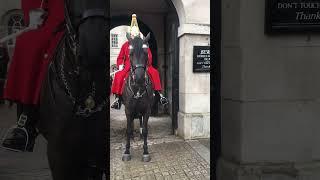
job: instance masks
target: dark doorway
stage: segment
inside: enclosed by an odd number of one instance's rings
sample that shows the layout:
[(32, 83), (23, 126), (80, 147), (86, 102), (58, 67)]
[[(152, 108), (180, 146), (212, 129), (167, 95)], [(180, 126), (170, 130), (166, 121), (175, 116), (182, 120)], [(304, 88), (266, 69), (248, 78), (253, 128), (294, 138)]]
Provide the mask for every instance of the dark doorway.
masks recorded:
[(211, 143), (213, 146), (213, 158), (211, 159), (213, 166), (213, 171), (211, 171), (211, 177), (216, 180), (217, 178), (216, 172), (217, 164), (219, 158), (221, 154), (221, 91), (220, 93), (221, 87), (221, 0), (216, 0), (211, 4), (214, 7), (211, 7), (213, 14), (213, 18), (211, 18), (211, 32), (212, 36), (211, 43), (211, 57), (213, 54), (213, 65), (211, 65), (211, 75), (212, 75), (210, 87), (211, 89), (211, 97), (210, 101), (212, 102), (211, 111), (213, 113), (212, 117), (213, 121), (211, 131), (210, 129), (211, 135)]
[(170, 13), (165, 17), (164, 21), (165, 26), (164, 30), (165, 34), (165, 55), (166, 53), (165, 59), (164, 70), (166, 75), (165, 78), (165, 88), (164, 86), (165, 91), (165, 95), (171, 100), (171, 104), (169, 106), (169, 112), (172, 118), (172, 133), (175, 134), (178, 127), (178, 122), (179, 100), (179, 44), (178, 33), (179, 21), (177, 15), (174, 13)]

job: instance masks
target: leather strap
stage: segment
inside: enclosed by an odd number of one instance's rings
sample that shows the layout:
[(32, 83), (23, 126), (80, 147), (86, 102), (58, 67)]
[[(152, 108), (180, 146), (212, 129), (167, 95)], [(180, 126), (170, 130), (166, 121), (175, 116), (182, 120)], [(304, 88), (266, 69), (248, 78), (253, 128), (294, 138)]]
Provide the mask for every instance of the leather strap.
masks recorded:
[(85, 11), (84, 11), (82, 15), (82, 19), (81, 19), (82, 21), (90, 17), (102, 17), (106, 19), (107, 19), (106, 12), (106, 10), (102, 9), (89, 9)]

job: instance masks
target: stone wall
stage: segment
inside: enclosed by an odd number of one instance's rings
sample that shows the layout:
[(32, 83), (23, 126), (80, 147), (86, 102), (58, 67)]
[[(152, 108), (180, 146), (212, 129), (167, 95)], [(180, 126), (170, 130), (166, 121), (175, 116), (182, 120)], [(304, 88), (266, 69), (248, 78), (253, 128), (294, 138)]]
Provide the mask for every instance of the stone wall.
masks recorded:
[(218, 175), (220, 180), (294, 180), (302, 179), (315, 180), (320, 179), (318, 159), (320, 154), (319, 133), (316, 129), (320, 124), (320, 106), (319, 102), (320, 94), (320, 72), (318, 68), (320, 64), (320, 35), (298, 34), (271, 36), (264, 34), (264, 14), (265, 2), (253, 0), (222, 0), (222, 81), (221, 85), (222, 103), (222, 156), (219, 162)]
[(177, 12), (179, 19), (178, 37), (179, 39), (179, 102), (178, 125), (177, 134), (185, 139), (206, 138), (210, 137), (210, 73), (193, 73), (192, 66), (193, 68), (193, 46), (206, 46), (210, 45), (210, 0), (200, 0), (196, 1), (192, 0), (172, 0)]
[(7, 11), (15, 9), (21, 9), (20, 0), (1, 0), (0, 13), (0, 18), (1, 16), (0, 22), (2, 26), (3, 24), (2, 19), (5, 14), (6, 12), (7, 14)]
[(186, 139), (202, 138), (206, 138), (210, 137), (210, 73), (193, 73), (193, 46), (209, 46), (210, 36), (206, 35), (187, 35), (185, 34), (179, 38), (179, 44), (180, 48), (179, 57), (179, 103), (178, 126), (178, 134)]

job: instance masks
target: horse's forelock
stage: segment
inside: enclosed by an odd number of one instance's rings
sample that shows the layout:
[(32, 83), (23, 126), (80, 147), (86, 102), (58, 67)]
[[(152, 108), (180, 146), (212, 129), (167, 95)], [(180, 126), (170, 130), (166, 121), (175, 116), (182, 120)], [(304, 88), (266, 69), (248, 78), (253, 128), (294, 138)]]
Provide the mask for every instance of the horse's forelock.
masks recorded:
[(142, 39), (139, 37), (135, 37), (135, 38), (131, 40), (131, 44), (133, 48), (133, 55), (134, 53), (137, 58), (142, 58), (143, 52), (144, 52), (143, 45), (144, 44), (143, 39)]
[(143, 49), (142, 48), (143, 44), (143, 40), (141, 38), (137, 37), (135, 39), (134, 37), (133, 44), (133, 49), (135, 54), (140, 55), (140, 53), (141, 53)]

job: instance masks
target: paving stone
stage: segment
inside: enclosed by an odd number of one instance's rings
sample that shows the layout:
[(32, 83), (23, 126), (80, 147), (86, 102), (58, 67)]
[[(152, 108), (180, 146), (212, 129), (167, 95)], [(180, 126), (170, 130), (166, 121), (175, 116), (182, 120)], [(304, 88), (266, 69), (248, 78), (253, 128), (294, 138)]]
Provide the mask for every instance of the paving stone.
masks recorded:
[[(123, 110), (111, 110), (111, 128), (110, 133), (111, 137), (110, 152), (110, 179), (119, 179), (136, 180), (140, 179), (153, 180), (160, 180), (171, 179), (175, 180), (184, 179), (210, 179), (210, 165), (188, 143), (182, 139), (171, 134), (171, 122), (169, 117), (151, 117), (149, 121), (149, 128), (148, 147), (151, 158), (151, 162), (142, 162), (143, 147), (143, 142), (136, 138), (131, 144), (131, 153), (132, 157), (131, 161), (125, 162), (121, 160), (125, 147), (126, 119)], [(46, 158), (45, 140), (38, 138), (34, 153), (18, 153), (5, 151), (0, 149), (0, 180), (52, 180)], [(7, 110), (0, 107), (0, 116), (9, 120), (0, 122), (0, 137), (3, 135), (5, 130), (15, 122), (15, 109)], [(135, 137), (139, 137), (138, 128), (134, 133)], [(138, 127), (138, 121), (135, 120), (135, 127)]]
[[(189, 144), (178, 137), (171, 135), (171, 123), (169, 117), (150, 117), (149, 122), (149, 132), (148, 145), (151, 161), (147, 163), (141, 161), (143, 150), (143, 141), (131, 141), (131, 153), (132, 157), (131, 161), (125, 162), (121, 160), (123, 149), (119, 149), (116, 144), (122, 143), (121, 146), (125, 148), (125, 136), (126, 120), (124, 112), (120, 110), (111, 110), (111, 118), (110, 125), (113, 130), (111, 133), (112, 134), (111, 147), (111, 166), (116, 168), (110, 168), (114, 171), (120, 171), (119, 169), (126, 167), (130, 169), (131, 177), (143, 179), (157, 180), (174, 179), (172, 180), (187, 179), (197, 179), (201, 178), (205, 180), (205, 176), (210, 176), (206, 168), (210, 166)], [(138, 131), (134, 131), (134, 135), (138, 137), (139, 135)], [(138, 127), (138, 121), (135, 122), (135, 127)], [(123, 134), (116, 134), (121, 132)]]

